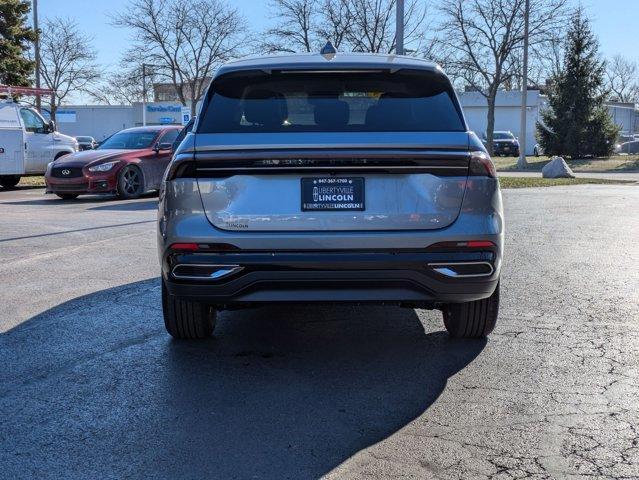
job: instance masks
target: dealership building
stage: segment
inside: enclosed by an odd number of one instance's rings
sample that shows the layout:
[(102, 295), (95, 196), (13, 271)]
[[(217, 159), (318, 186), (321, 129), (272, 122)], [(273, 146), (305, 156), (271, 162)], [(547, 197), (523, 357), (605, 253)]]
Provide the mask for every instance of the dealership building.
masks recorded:
[[(184, 107), (178, 102), (135, 103), (131, 105), (80, 105), (60, 107), (56, 114), (56, 119), (59, 131), (72, 136), (88, 135), (100, 140), (122, 129), (143, 125), (143, 109), (146, 109), (146, 121), (147, 125), (168, 124), (183, 124), (184, 115), (190, 111), (189, 107)], [(495, 130), (511, 131), (514, 135), (519, 137), (521, 108), (521, 91), (500, 91), (497, 96), (495, 111)], [(469, 127), (480, 135), (486, 130), (487, 103), (485, 98), (480, 92), (471, 91), (458, 93)], [(527, 154), (531, 155), (535, 144), (535, 128), (541, 112), (547, 104), (546, 98), (537, 90), (529, 90), (526, 109), (527, 117), (526, 137)], [(639, 112), (633, 104), (616, 103), (610, 102), (608, 106), (611, 116), (624, 133), (639, 133)]]

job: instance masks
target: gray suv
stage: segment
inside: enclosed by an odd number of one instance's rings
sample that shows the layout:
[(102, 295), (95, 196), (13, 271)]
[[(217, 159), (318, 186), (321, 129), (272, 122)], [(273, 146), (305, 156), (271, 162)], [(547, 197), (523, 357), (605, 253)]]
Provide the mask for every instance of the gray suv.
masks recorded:
[(175, 338), (200, 338), (212, 335), (217, 311), (282, 302), (366, 302), (442, 310), (446, 329), (455, 337), (483, 337), (493, 330), (498, 312), (500, 270), (504, 229), (501, 195), (494, 167), (481, 141), (468, 128), (450, 81), (437, 65), (410, 57), (366, 54), (305, 54), (244, 59), (228, 63), (219, 69), (204, 98), (193, 129), (177, 149), (165, 176), (160, 196), (158, 227), (159, 254), (162, 271), (162, 301), (166, 329)]

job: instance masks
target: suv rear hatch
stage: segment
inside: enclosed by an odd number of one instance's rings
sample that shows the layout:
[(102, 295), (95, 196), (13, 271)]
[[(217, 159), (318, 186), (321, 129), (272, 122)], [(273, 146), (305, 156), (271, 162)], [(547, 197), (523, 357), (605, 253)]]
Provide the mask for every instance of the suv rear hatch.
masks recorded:
[(424, 230), (442, 228), (452, 224), (459, 214), (465, 190), (469, 161), (469, 137), (454, 93), (446, 77), (437, 70), (386, 72), (243, 72), (239, 75), (228, 74), (214, 81), (207, 95), (206, 106), (198, 121), (194, 142), (198, 185), (208, 220), (218, 229), (240, 231), (303, 231)]

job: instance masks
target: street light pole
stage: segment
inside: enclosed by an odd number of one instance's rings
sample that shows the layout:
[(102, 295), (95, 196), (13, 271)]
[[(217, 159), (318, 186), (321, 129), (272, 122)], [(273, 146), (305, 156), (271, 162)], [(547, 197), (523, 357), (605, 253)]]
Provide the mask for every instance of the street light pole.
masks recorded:
[[(36, 89), (40, 89), (40, 37), (38, 23), (38, 0), (33, 0), (33, 22), (34, 30), (37, 34), (34, 47), (35, 61), (35, 85)], [(39, 93), (36, 96), (36, 108), (39, 113), (41, 110), (41, 97)]]
[(526, 143), (527, 111), (527, 94), (528, 72), (528, 58), (529, 36), (529, 26), (530, 4), (530, 0), (525, 0), (524, 25), (524, 44), (523, 61), (522, 84), (521, 109), (521, 117), (519, 141), (520, 145), (520, 153), (517, 165), (518, 168), (523, 169), (527, 168), (528, 164), (526, 158)]
[(404, 55), (404, 0), (397, 0), (396, 11), (396, 55)]
[(146, 64), (142, 62), (142, 111), (142, 122), (143, 126), (146, 126), (146, 70)]

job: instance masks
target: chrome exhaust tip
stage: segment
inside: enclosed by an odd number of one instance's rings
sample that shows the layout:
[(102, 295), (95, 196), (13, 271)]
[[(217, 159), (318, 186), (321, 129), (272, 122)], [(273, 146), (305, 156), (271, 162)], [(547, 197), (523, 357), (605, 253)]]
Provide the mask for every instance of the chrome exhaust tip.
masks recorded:
[(236, 265), (196, 264), (179, 264), (172, 268), (172, 276), (177, 279), (184, 280), (219, 280), (229, 276), (243, 269), (243, 267)]
[(470, 261), (468, 262), (445, 262), (429, 263), (428, 266), (438, 273), (448, 277), (455, 278), (488, 277), (494, 273), (494, 268), (490, 262), (482, 261)]

